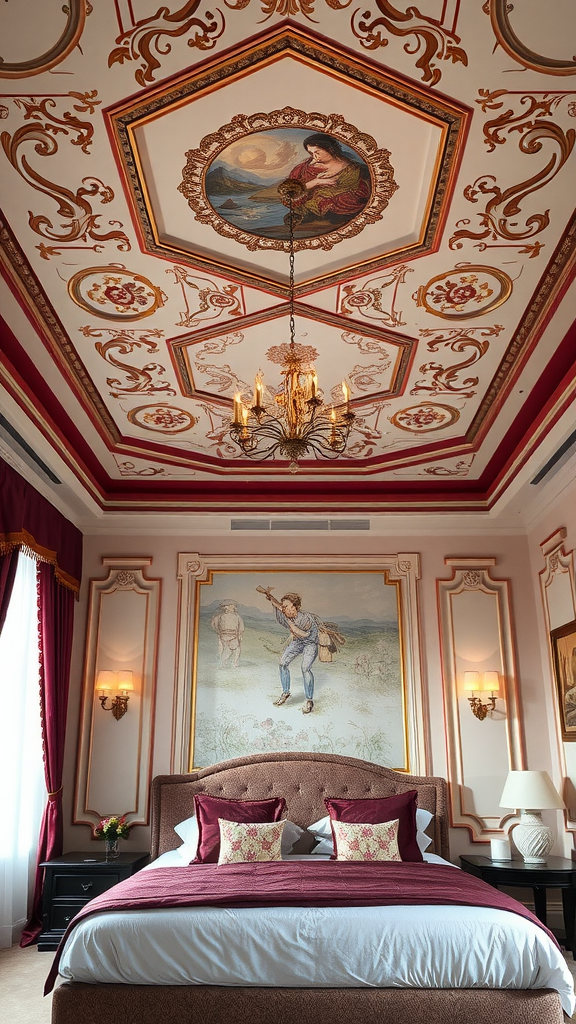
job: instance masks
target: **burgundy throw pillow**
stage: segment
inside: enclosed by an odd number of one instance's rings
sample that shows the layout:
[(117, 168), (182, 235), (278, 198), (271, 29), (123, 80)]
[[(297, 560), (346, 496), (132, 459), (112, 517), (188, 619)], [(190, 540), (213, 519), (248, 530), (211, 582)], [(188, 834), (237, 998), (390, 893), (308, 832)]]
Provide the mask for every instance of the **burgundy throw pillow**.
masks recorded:
[(217, 863), (219, 854), (220, 842), (219, 818), (239, 823), (257, 823), (274, 822), (280, 820), (285, 807), (285, 800), (281, 797), (262, 800), (231, 800), (203, 794), (195, 794), (194, 801), (199, 833), (197, 853), (192, 863)]
[[(416, 839), (417, 831), (416, 824), (417, 792), (415, 790), (385, 798), (345, 799), (325, 799), (325, 804), (331, 818), (345, 822), (375, 824), (399, 819), (398, 846), (402, 861), (423, 862), (423, 857)], [(335, 855), (337, 855), (336, 835), (333, 835)]]

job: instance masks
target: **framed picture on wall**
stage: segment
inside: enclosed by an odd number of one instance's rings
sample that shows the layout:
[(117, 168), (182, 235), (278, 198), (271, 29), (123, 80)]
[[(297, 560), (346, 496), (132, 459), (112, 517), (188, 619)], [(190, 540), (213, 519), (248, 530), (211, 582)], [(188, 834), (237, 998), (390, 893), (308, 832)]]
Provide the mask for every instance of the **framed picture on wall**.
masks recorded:
[(423, 730), (417, 630), (414, 580), (417, 563), (385, 556), (381, 566), (341, 557), (210, 556), (189, 560), (181, 564), (193, 568), (182, 576), (178, 670), (181, 698), (183, 747), (188, 753), (187, 770), (254, 753), (285, 751), (337, 752), (410, 772), (421, 760)]
[(553, 664), (558, 696), (563, 741), (576, 741), (576, 620), (552, 630), (550, 635), (552, 644)]

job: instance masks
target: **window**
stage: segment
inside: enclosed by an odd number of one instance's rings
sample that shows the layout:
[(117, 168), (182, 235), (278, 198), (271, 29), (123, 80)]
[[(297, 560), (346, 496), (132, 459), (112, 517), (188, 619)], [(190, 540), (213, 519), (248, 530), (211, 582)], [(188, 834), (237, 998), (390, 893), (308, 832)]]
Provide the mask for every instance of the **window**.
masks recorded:
[(0, 637), (0, 777), (3, 781), (0, 791), (0, 948), (6, 948), (19, 940), (21, 931), (27, 919), (29, 894), (33, 885), (40, 824), (46, 800), (46, 789), (43, 770), (39, 677), (39, 647), (37, 605), (37, 562), (20, 551), (14, 585), (4, 627)]

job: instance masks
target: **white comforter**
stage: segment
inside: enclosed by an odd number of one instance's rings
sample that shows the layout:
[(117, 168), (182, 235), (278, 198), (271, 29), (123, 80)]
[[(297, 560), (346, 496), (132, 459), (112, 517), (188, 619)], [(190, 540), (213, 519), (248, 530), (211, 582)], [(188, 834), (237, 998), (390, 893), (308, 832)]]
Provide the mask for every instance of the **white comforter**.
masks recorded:
[[(96, 915), (79, 924), (68, 939), (60, 964), (60, 975), (78, 982), (171, 985), (190, 984), (291, 987), (553, 988), (559, 992), (564, 1011), (571, 1016), (575, 1007), (573, 980), (563, 956), (541, 928), (518, 915), (497, 909), (437, 906), (324, 908), (308, 907), (232, 908), (202, 907), (148, 910)], [(174, 850), (148, 866), (181, 866), (183, 861)], [(425, 860), (441, 860), (427, 854)]]

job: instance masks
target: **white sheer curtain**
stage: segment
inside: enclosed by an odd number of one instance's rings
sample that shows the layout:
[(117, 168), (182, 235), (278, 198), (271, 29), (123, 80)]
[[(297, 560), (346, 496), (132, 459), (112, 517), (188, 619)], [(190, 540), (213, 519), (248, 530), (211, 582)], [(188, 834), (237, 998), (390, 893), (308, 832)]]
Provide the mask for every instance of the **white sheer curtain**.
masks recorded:
[(28, 901), (33, 883), (40, 824), (46, 800), (46, 789), (43, 770), (40, 713), (36, 561), (20, 552), (13, 591), (4, 627), (0, 636), (0, 788), (0, 948), (6, 948), (17, 942), (28, 915)]

